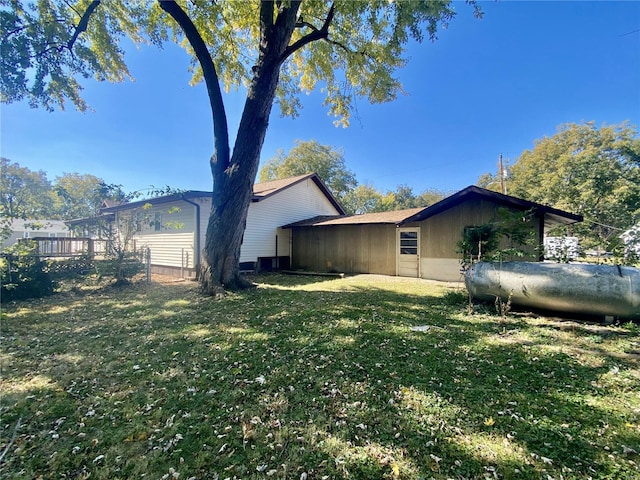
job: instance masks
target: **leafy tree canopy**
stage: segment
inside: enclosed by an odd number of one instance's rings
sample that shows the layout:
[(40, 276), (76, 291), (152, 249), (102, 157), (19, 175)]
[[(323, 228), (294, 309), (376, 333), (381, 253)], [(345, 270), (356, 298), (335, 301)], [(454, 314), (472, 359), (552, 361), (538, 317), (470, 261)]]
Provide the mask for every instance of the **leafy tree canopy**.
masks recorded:
[(416, 206), (429, 206), (434, 204), (445, 198), (447, 195), (443, 192), (439, 190), (435, 189), (427, 189), (418, 195), (416, 199)]
[(35, 219), (52, 218), (53, 212), (51, 206), (52, 201), (51, 192), (51, 185), (44, 171), (35, 172), (3, 157), (0, 161), (0, 239), (6, 239), (11, 235), (12, 220), (17, 219)]
[[(2, 157), (1, 162), (0, 189), (0, 217), (9, 221), (13, 219), (57, 219), (68, 220), (96, 215), (105, 200), (118, 201), (128, 201), (141, 196), (139, 192), (125, 194), (119, 185), (106, 184), (103, 179), (90, 174), (67, 173), (55, 178), (53, 184), (47, 177), (47, 173), (43, 171), (34, 171)], [(151, 187), (147, 193), (150, 197), (178, 192), (168, 187), (162, 189)]]
[(259, 178), (261, 182), (311, 173), (317, 173), (340, 202), (343, 202), (347, 193), (357, 186), (355, 174), (347, 168), (344, 157), (342, 152), (321, 144), (314, 140), (306, 141), (297, 140), (294, 147), (287, 153), (280, 150), (276, 156), (266, 161), (259, 173)]
[[(0, 33), (2, 40), (2, 102), (26, 100), (32, 105), (51, 109), (64, 106), (68, 100), (81, 111), (88, 107), (81, 97), (82, 88), (78, 80), (83, 77), (118, 82), (132, 77), (125, 63), (121, 39), (126, 35), (137, 44), (151, 43), (158, 45), (170, 40), (181, 43), (193, 57), (193, 84), (203, 80), (203, 71), (181, 27), (162, 11), (169, 2), (71, 1), (37, 0), (32, 4), (15, 0), (3, 0), (0, 15)], [(297, 9), (296, 25), (285, 54), (288, 61), (281, 67), (277, 96), (282, 114), (296, 116), (301, 105), (296, 93), (311, 91), (321, 84), (325, 93), (325, 104), (340, 124), (347, 125), (354, 99), (359, 96), (376, 103), (393, 100), (402, 89), (393, 72), (407, 63), (403, 50), (409, 40), (423, 41), (425, 37), (434, 40), (438, 26), (446, 26), (456, 13), (448, 1), (430, 2), (345, 1), (331, 4), (315, 1), (272, 2), (275, 13), (288, 7)], [(182, 8), (200, 34), (212, 57), (220, 82), (227, 90), (248, 85), (254, 75), (265, 33), (258, 22), (266, 19), (260, 2), (240, 1), (206, 2), (179, 2)], [(270, 29), (283, 28), (271, 19)], [(476, 16), (481, 16), (481, 10), (474, 3)]]
[[(611, 242), (615, 243), (621, 233), (640, 221), (640, 140), (637, 128), (626, 123), (597, 127), (594, 122), (579, 124), (568, 124), (560, 126), (556, 134), (537, 141), (533, 149), (524, 151), (510, 169), (507, 183), (509, 194), (583, 215), (586, 221), (573, 227), (573, 233), (582, 236), (584, 247), (598, 246), (611, 247)], [(489, 182), (491, 177), (484, 175), (480, 181)]]
[(105, 200), (112, 200), (117, 201), (123, 199), (123, 192), (117, 187), (111, 186), (107, 186), (103, 180), (91, 174), (81, 174), (75, 173), (65, 173), (61, 176), (56, 178), (54, 190), (54, 207), (58, 216), (65, 219), (72, 219), (89, 217), (97, 214), (102, 205)]
[(412, 188), (407, 185), (398, 185), (395, 190), (384, 193), (378, 190), (371, 184), (359, 184), (354, 173), (346, 167), (346, 163), (342, 152), (326, 145), (321, 144), (314, 140), (308, 141), (297, 140), (295, 146), (287, 153), (280, 150), (276, 156), (266, 161), (259, 172), (259, 178), (261, 182), (316, 172), (340, 202), (349, 214), (358, 214), (405, 209), (423, 206), (429, 206), (445, 197), (443, 193), (433, 189), (425, 191), (418, 195), (414, 193)]
[(52, 201), (51, 192), (52, 186), (44, 171), (33, 171), (5, 158), (0, 158), (0, 216), (6, 219), (27, 219), (50, 218), (54, 213), (51, 205)]
[(377, 212), (392, 209), (391, 207), (387, 208), (385, 200), (385, 195), (380, 192), (371, 184), (362, 184), (349, 191), (343, 200), (343, 205), (347, 211), (352, 214), (362, 214), (372, 212)]

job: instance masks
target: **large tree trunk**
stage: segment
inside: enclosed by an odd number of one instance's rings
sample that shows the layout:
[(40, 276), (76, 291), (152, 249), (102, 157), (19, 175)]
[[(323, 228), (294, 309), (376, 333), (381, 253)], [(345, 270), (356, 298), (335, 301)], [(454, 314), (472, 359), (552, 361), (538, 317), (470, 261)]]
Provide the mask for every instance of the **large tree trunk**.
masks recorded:
[(200, 275), (201, 286), (207, 292), (212, 294), (219, 292), (221, 288), (234, 289), (243, 288), (249, 285), (240, 275), (239, 264), (241, 246), (249, 207), (253, 193), (253, 185), (257, 174), (262, 146), (267, 129), (269, 116), (275, 95), (275, 90), (279, 75), (279, 69), (275, 68), (257, 80), (247, 99), (229, 168), (222, 171), (216, 164), (216, 158), (212, 158), (213, 185), (212, 208), (208, 223)]
[[(208, 222), (199, 279), (204, 292), (212, 294), (218, 293), (225, 289), (241, 289), (249, 285), (240, 275), (239, 266), (240, 250), (253, 190), (253, 184), (256, 174), (262, 140), (260, 140), (257, 152), (250, 154), (244, 151), (242, 156), (236, 151), (232, 158), (232, 166), (222, 173), (215, 183), (212, 199), (212, 208)], [(239, 130), (238, 139), (246, 138), (246, 142), (256, 144), (256, 140), (246, 133), (243, 136)], [(212, 170), (216, 169), (212, 164)]]
[(248, 210), (253, 193), (253, 186), (258, 170), (260, 155), (279, 78), (280, 67), (285, 58), (285, 52), (294, 28), (299, 2), (292, 1), (288, 10), (284, 9), (273, 23), (273, 3), (263, 2), (261, 13), (262, 38), (258, 63), (254, 68), (255, 75), (249, 88), (232, 156), (227, 165), (215, 155), (211, 161), (213, 184), (212, 209), (208, 224), (199, 279), (204, 291), (211, 294), (219, 293), (224, 289), (238, 289), (251, 285), (240, 276), (239, 262), (242, 240), (246, 225)]
[[(215, 153), (210, 162), (213, 180), (212, 208), (208, 224), (199, 275), (199, 280), (204, 291), (211, 294), (220, 293), (224, 288), (237, 289), (250, 285), (240, 275), (239, 265), (241, 245), (262, 147), (277, 87), (281, 65), (295, 49), (288, 48), (296, 22), (301, 0), (291, 0), (288, 5), (275, 4), (267, 0), (260, 3), (260, 36), (258, 62), (253, 68), (254, 76), (249, 88), (232, 156), (230, 158), (226, 116), (215, 66), (207, 47), (197, 29), (185, 11), (174, 1), (160, 0), (160, 7), (170, 15), (183, 30), (202, 68), (210, 102), (214, 125)], [(302, 48), (303, 42), (295, 48)]]

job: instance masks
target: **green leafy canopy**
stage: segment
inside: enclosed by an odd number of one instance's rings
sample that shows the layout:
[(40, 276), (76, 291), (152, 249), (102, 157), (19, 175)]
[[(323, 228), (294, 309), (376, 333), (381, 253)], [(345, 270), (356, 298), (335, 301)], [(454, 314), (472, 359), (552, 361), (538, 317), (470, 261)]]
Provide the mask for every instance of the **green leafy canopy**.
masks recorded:
[[(124, 59), (122, 39), (127, 36), (136, 44), (152, 43), (158, 45), (170, 40), (180, 44), (192, 55), (193, 83), (201, 82), (203, 74), (181, 29), (159, 6), (159, 2), (107, 0), (101, 2), (41, 0), (30, 3), (14, 0), (0, 0), (0, 28), (2, 68), (1, 99), (4, 103), (26, 100), (34, 107), (63, 108), (68, 100), (79, 110), (86, 110), (79, 79), (93, 76), (98, 80), (121, 81), (131, 76)], [(435, 40), (438, 27), (445, 27), (456, 14), (450, 1), (395, 1), (383, 0), (330, 2), (311, 0), (300, 2), (296, 26), (289, 45), (291, 52), (280, 71), (277, 98), (282, 114), (296, 116), (301, 106), (298, 94), (319, 88), (325, 93), (325, 104), (338, 123), (346, 126), (356, 97), (363, 97), (374, 103), (393, 100), (403, 90), (394, 72), (405, 64), (404, 49), (410, 40), (421, 42), (426, 38)], [(212, 57), (222, 86), (227, 90), (249, 85), (261, 50), (260, 1), (199, 1), (178, 2), (197, 28)], [(273, 2), (274, 13), (295, 2)], [(311, 35), (326, 31), (327, 35), (318, 41), (310, 41)], [(473, 5), (477, 17), (482, 15), (474, 1)]]
[(509, 188), (510, 194), (584, 215), (585, 220), (582, 224), (574, 226), (574, 231), (587, 241), (586, 246), (600, 245), (604, 246), (640, 220), (640, 141), (636, 127), (624, 122), (620, 124), (597, 127), (594, 122), (579, 124), (562, 125), (556, 134), (537, 141), (533, 149), (524, 152), (510, 170)]

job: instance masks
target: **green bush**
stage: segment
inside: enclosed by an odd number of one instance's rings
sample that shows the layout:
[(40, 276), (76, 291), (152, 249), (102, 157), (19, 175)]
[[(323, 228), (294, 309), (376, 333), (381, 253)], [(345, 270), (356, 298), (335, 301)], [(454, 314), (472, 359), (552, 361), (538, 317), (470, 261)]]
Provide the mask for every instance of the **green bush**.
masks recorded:
[(457, 252), (462, 254), (462, 262), (470, 264), (483, 260), (491, 254), (498, 247), (500, 234), (497, 228), (492, 224), (485, 224), (481, 225), (464, 227), (462, 238), (457, 244)]
[(2, 260), (0, 279), (1, 285), (1, 294), (0, 299), (2, 303), (30, 298), (38, 298), (54, 294), (54, 284), (46, 268), (46, 263), (42, 262), (36, 254), (36, 243), (28, 241), (20, 243), (5, 250)]
[(144, 271), (144, 265), (139, 259), (137, 254), (130, 252), (123, 252), (114, 256), (103, 260), (95, 261), (95, 268), (99, 278), (114, 278), (117, 284), (123, 284), (130, 283), (130, 281), (135, 275)]
[(88, 256), (81, 256), (79, 257), (74, 257), (62, 260), (48, 260), (46, 263), (46, 270), (54, 280), (73, 280), (79, 277), (84, 277), (96, 272), (94, 261)]

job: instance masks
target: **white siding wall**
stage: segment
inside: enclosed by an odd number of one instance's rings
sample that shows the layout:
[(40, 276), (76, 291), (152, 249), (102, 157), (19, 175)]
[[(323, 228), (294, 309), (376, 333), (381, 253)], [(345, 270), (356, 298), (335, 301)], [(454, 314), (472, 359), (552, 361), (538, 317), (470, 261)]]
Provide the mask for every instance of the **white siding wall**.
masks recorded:
[[(151, 251), (151, 263), (155, 265), (178, 267), (182, 266), (191, 268), (195, 266), (195, 207), (183, 201), (178, 201), (139, 210), (144, 219), (142, 230), (134, 236), (136, 248), (149, 247)], [(156, 219), (156, 214), (160, 215), (160, 230), (155, 230), (154, 226), (148, 224)], [(188, 252), (188, 264), (183, 264), (183, 256)], [(129, 214), (131, 211), (125, 211), (118, 214)]]
[(160, 234), (136, 237), (136, 249), (150, 247), (152, 265), (192, 268), (194, 267), (194, 256), (193, 233), (164, 232)]
[(274, 257), (276, 253), (276, 234), (278, 238), (278, 256), (290, 255), (289, 230), (278, 230), (279, 226), (313, 217), (319, 215), (334, 215), (338, 213), (335, 208), (317, 186), (313, 180), (307, 179), (259, 202), (251, 203), (249, 209), (246, 229), (241, 250), (240, 262), (251, 262), (256, 261), (258, 257)]
[[(56, 237), (60, 238), (71, 237), (71, 233), (63, 221), (55, 220), (23, 220), (13, 220), (11, 227), (12, 232), (10, 236), (2, 242), (2, 248), (8, 247), (13, 245), (23, 238), (46, 237)], [(25, 237), (25, 232), (28, 232), (28, 237)], [(42, 228), (35, 228), (36, 226)]]
[[(278, 256), (290, 256), (290, 231), (277, 228), (283, 225), (321, 215), (334, 215), (339, 213), (312, 179), (307, 179), (259, 202), (251, 203), (248, 212), (247, 226), (241, 251), (240, 262), (255, 262), (260, 257), (272, 257), (276, 255), (276, 234), (278, 237)], [(151, 248), (151, 263), (155, 265), (191, 268), (195, 267), (197, 259), (195, 206), (184, 201), (179, 201), (140, 210), (146, 220), (144, 228), (134, 236), (136, 248), (147, 247)], [(211, 199), (207, 197), (191, 199), (200, 205), (200, 220), (199, 239), (200, 251), (204, 246), (208, 221), (211, 209)], [(156, 212), (160, 214), (162, 227), (159, 231), (148, 225), (155, 217)], [(182, 265), (184, 252), (189, 252), (188, 264)], [(180, 223), (179, 227), (173, 226), (167, 227), (167, 222)], [(178, 212), (168, 213), (174, 207), (180, 208)], [(125, 210), (123, 214), (131, 213)]]

